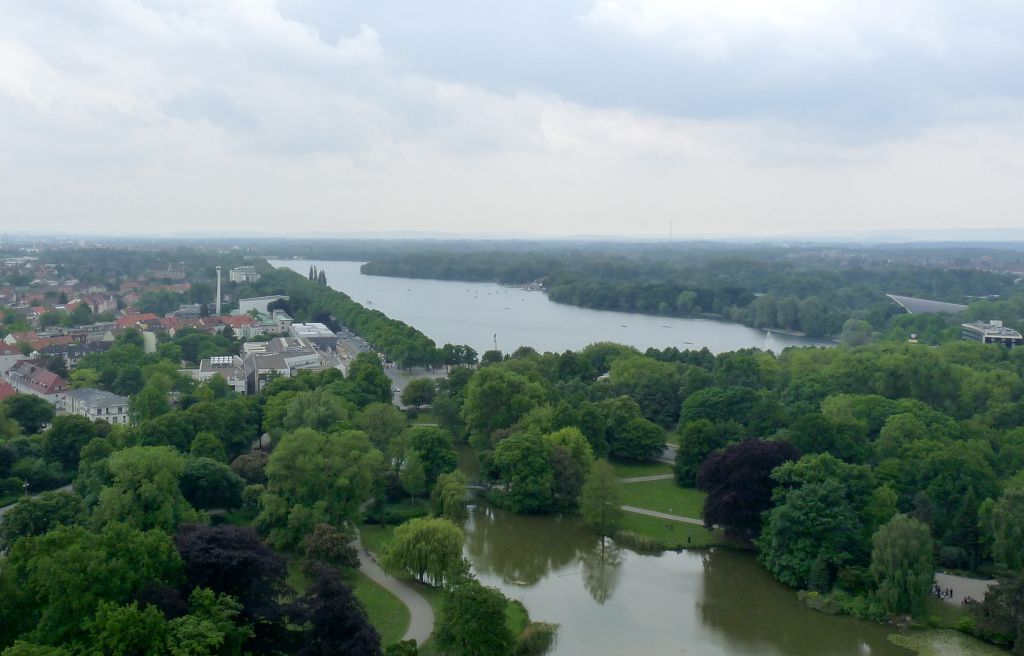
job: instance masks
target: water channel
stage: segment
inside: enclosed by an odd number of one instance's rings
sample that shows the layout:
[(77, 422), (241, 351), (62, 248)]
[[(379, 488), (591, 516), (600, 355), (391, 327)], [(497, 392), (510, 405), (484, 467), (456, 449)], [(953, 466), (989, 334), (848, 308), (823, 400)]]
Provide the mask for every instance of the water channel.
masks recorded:
[[(561, 625), (552, 656), (684, 655), (689, 656), (909, 656), (913, 653), (886, 640), (891, 628), (847, 618), (826, 616), (809, 610), (798, 601), (794, 591), (773, 581), (750, 553), (721, 548), (650, 555), (611, 545), (604, 548), (576, 514), (516, 515), (478, 501), (470, 510), (464, 550), (480, 580), (525, 603), (533, 619)], [(576, 349), (596, 341), (613, 340), (643, 348), (673, 345), (719, 351), (752, 346), (780, 346), (812, 343), (778, 334), (766, 345), (763, 332), (730, 323), (675, 319), (589, 310), (551, 303), (543, 294), (493, 285), (361, 276), (358, 263), (296, 261), (272, 262), (305, 274), (312, 264), (325, 271), (331, 286), (418, 328), (438, 342), (467, 343), (481, 351), (491, 347), (495, 331), (503, 351), (526, 343), (540, 350)], [(476, 475), (476, 459), (463, 450), (459, 466), (472, 478)]]
[(787, 346), (825, 344), (819, 341), (756, 329), (734, 323), (701, 319), (686, 319), (588, 309), (551, 302), (544, 293), (490, 283), (474, 283), (361, 275), (359, 262), (295, 260), (271, 260), (271, 265), (287, 267), (305, 276), (312, 265), (324, 271), (330, 286), (349, 295), (356, 301), (416, 327), (438, 343), (468, 344), (481, 353), (496, 346), (508, 354), (524, 344), (541, 351), (577, 350), (595, 342), (610, 341), (631, 345), (640, 349), (674, 346), (681, 349), (699, 349), (705, 346), (715, 353), (749, 347), (768, 348), (778, 351)]

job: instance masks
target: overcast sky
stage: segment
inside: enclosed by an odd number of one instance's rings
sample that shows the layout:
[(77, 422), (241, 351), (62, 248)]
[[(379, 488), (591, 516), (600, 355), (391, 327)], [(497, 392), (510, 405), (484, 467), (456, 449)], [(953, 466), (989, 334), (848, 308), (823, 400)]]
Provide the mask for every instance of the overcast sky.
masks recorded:
[(1018, 0), (692, 0), (424, 0), (347, 2), (343, 0), (10, 0), (0, 3), (0, 232), (41, 230), (125, 234), (166, 232), (431, 232), (554, 235), (667, 235), (670, 222), (677, 237), (813, 233), (817, 231), (1024, 226), (1024, 4)]

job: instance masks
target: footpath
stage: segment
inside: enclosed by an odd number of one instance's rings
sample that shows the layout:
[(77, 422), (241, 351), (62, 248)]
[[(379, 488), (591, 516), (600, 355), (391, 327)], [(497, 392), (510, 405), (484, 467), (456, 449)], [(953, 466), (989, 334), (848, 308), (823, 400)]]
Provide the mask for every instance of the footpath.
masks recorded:
[(365, 548), (359, 538), (357, 544), (357, 550), (360, 563), (360, 569), (368, 578), (396, 596), (410, 611), (410, 622), (402, 640), (415, 640), (418, 646), (422, 646), (429, 638), (433, 631), (434, 621), (434, 613), (432, 608), (426, 600), (410, 585), (385, 573), (376, 560)]

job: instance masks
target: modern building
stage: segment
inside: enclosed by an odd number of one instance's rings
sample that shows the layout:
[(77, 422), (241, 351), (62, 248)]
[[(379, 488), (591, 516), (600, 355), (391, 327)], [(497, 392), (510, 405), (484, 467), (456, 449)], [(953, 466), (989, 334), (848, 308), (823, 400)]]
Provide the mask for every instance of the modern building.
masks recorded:
[(256, 272), (255, 267), (250, 265), (233, 268), (229, 270), (229, 281), (237, 283), (253, 283), (259, 281), (261, 275)]
[(1000, 320), (991, 320), (987, 323), (979, 321), (961, 324), (961, 339), (967, 341), (976, 341), (988, 344), (998, 344), (1008, 348), (1024, 344), (1024, 339), (1020, 332), (1004, 326)]
[(259, 393), (272, 377), (277, 376), (291, 377), (298, 371), (304, 369), (317, 369), (324, 365), (321, 356), (307, 340), (291, 337), (279, 337), (266, 342), (248, 342), (243, 345), (244, 361), (243, 365), (246, 382), (246, 393), (251, 394)]
[(207, 381), (215, 375), (220, 375), (224, 377), (230, 387), (235, 391), (242, 394), (246, 394), (246, 379), (244, 361), (240, 356), (217, 356), (201, 360), (199, 369), (187, 370), (182, 370), (181, 373), (189, 375), (200, 381)]
[(82, 416), (94, 421), (102, 419), (112, 424), (127, 424), (129, 420), (129, 398), (96, 389), (86, 388), (68, 390), (64, 395), (63, 406), (63, 413)]
[(4, 374), (7, 382), (19, 392), (30, 394), (40, 397), (57, 406), (62, 403), (63, 395), (69, 388), (68, 382), (61, 377), (47, 370), (36, 361), (30, 360), (24, 360), (16, 363)]
[(247, 314), (252, 310), (265, 314), (271, 312), (268, 308), (269, 304), (277, 300), (288, 300), (289, 296), (276, 295), (239, 299), (239, 314)]
[(293, 337), (306, 340), (319, 350), (332, 353), (336, 350), (338, 339), (337, 335), (324, 324), (320, 323), (292, 323), (289, 329), (289, 334)]
[(181, 304), (178, 309), (172, 312), (170, 316), (182, 319), (192, 319), (202, 317), (202, 305), (197, 303), (193, 304)]
[(902, 296), (891, 294), (886, 294), (886, 296), (898, 304), (909, 314), (957, 314), (967, 309), (967, 305)]

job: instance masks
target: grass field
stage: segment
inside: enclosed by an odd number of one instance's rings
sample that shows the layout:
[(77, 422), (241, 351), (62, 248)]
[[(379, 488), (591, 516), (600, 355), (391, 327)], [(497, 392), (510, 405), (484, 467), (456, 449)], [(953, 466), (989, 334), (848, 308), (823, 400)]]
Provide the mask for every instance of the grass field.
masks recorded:
[(959, 632), (950, 630), (930, 630), (917, 633), (889, 635), (889, 641), (917, 652), (922, 656), (1008, 656), (1008, 652), (982, 642), (974, 638)]
[(655, 462), (650, 463), (612, 463), (617, 474), (621, 478), (667, 474), (673, 473), (673, 469), (671, 465), (665, 463)]
[(621, 489), (623, 504), (696, 519), (700, 519), (706, 494), (691, 488), (681, 488), (671, 479), (636, 483), (622, 484)]
[(624, 512), (620, 528), (654, 540), (666, 549), (700, 548), (723, 544), (727, 544), (728, 540), (718, 531), (711, 532), (701, 526), (671, 521), (632, 513)]
[(414, 419), (411, 420), (411, 424), (416, 425), (421, 425), (425, 424), (432, 425), (437, 425), (437, 418), (431, 410), (421, 410)]
[(410, 623), (410, 614), (408, 608), (395, 596), (372, 581), (360, 572), (355, 571), (349, 581), (353, 591), (362, 604), (371, 622), (381, 636), (383, 646), (387, 646), (399, 641), (405, 633)]

